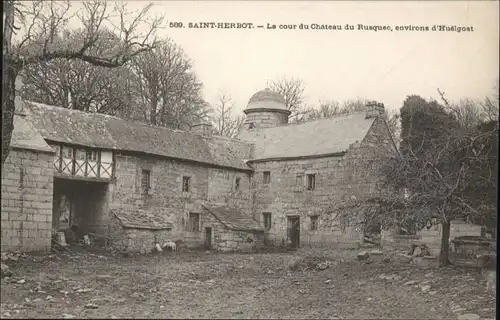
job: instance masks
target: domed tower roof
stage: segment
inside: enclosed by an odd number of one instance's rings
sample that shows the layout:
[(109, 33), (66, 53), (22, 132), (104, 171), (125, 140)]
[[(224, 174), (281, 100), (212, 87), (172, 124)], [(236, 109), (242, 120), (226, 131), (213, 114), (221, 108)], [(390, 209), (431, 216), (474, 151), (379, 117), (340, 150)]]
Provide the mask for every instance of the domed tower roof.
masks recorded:
[(290, 111), (287, 109), (285, 100), (280, 94), (273, 91), (268, 88), (259, 91), (252, 96), (249, 100), (247, 107), (244, 111), (245, 115), (249, 112), (256, 111), (264, 111), (264, 109), (267, 111), (275, 111), (290, 114)]

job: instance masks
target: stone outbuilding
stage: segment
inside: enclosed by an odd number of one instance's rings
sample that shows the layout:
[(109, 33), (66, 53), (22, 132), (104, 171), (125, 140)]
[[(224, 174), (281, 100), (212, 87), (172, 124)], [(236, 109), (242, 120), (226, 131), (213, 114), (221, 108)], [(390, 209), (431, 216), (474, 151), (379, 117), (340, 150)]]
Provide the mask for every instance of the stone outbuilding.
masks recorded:
[(207, 219), (206, 228), (210, 229), (207, 233), (207, 247), (222, 251), (240, 251), (247, 252), (257, 250), (263, 247), (264, 243), (264, 229), (262, 223), (251, 216), (245, 214), (236, 208), (232, 208), (222, 205), (217, 205), (205, 203), (202, 205), (207, 215)]
[(109, 235), (110, 245), (116, 249), (123, 252), (133, 252), (148, 253), (152, 252), (156, 244), (162, 245), (168, 241), (173, 241), (172, 236), (172, 224), (168, 222), (165, 216), (157, 213), (136, 209), (114, 209), (110, 211)]

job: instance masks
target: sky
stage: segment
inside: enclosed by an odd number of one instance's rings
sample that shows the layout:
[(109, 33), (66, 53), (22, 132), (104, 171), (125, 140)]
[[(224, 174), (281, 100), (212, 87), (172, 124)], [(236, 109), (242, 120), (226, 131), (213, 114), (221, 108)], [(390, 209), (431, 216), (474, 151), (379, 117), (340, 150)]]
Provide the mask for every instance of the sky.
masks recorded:
[[(499, 1), (386, 1), (161, 1), (156, 1), (153, 12), (165, 15), (167, 27), (157, 33), (163, 37), (169, 37), (181, 46), (194, 63), (194, 70), (203, 83), (205, 99), (212, 104), (217, 103), (218, 92), (225, 92), (232, 97), (238, 110), (243, 110), (252, 94), (265, 88), (267, 81), (285, 78), (299, 78), (305, 85), (305, 102), (312, 106), (326, 100), (342, 101), (359, 97), (383, 102), (388, 110), (400, 108), (407, 95), (417, 94), (427, 98), (439, 99), (438, 88), (445, 93), (448, 99), (456, 101), (464, 97), (481, 99), (491, 94), (499, 73)], [(243, 22), (266, 27), (249, 29), (188, 28), (190, 22)], [(442, 25), (464, 27), (474, 30), (469, 32), (396, 31), (395, 26), (425, 26)], [(316, 24), (341, 25), (343, 30), (307, 30), (297, 28), (301, 23), (307, 25)], [(391, 26), (393, 31), (360, 31), (357, 24)], [(138, 10), (150, 2), (129, 0), (127, 9)], [(182, 22), (185, 28), (169, 28), (171, 22)], [(279, 25), (297, 25), (295, 30), (280, 29)], [(346, 24), (354, 25), (355, 30), (344, 30)], [(267, 24), (275, 24), (277, 29), (267, 29)]]

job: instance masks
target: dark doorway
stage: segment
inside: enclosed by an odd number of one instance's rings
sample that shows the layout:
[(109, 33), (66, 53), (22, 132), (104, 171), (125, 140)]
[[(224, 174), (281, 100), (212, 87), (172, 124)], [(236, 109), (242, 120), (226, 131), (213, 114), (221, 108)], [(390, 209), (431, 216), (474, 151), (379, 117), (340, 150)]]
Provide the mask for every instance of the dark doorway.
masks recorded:
[(211, 249), (212, 247), (212, 228), (210, 227), (206, 227), (205, 230), (205, 245), (207, 249)]
[(291, 242), (291, 247), (294, 248), (298, 248), (300, 243), (300, 217), (296, 216), (291, 216), (289, 217), (288, 218), (288, 230), (289, 238)]
[(53, 199), (53, 229), (55, 232), (60, 231), (72, 226), (76, 226), (84, 233), (97, 233), (102, 234), (107, 232), (108, 198), (108, 183), (83, 181), (74, 179), (70, 179), (54, 178)]

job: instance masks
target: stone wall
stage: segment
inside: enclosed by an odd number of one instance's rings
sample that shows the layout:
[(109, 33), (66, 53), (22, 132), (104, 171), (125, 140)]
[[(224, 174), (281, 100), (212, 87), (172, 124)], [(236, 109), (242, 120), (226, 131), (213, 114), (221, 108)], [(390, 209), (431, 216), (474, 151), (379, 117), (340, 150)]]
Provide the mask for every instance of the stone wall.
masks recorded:
[[(204, 216), (200, 201), (210, 201), (235, 205), (248, 211), (249, 191), (249, 184), (248, 175), (244, 172), (236, 170), (210, 167), (194, 163), (151, 156), (139, 156), (127, 154), (116, 154), (116, 180), (110, 187), (110, 208), (134, 208), (146, 210), (164, 215), (173, 226), (171, 233), (172, 240), (184, 240), (189, 247), (197, 247), (204, 243)], [(190, 212), (200, 214), (200, 228), (198, 232), (191, 232), (187, 230)], [(150, 170), (151, 188), (146, 195), (143, 191), (141, 185), (141, 173), (143, 169)], [(184, 175), (190, 177), (190, 192), (182, 192), (182, 179)], [(234, 185), (236, 177), (240, 177), (240, 191), (234, 191)]]
[[(352, 144), (345, 156), (334, 156), (319, 158), (258, 162), (252, 164), (255, 170), (252, 180), (253, 202), (252, 211), (256, 219), (262, 220), (262, 214), (266, 212), (271, 213), (271, 226), (266, 235), (266, 243), (278, 245), (287, 243), (289, 239), (287, 233), (287, 216), (300, 216), (300, 245), (347, 247), (357, 247), (361, 236), (359, 226), (348, 221), (355, 214), (343, 216), (341, 212), (332, 212), (331, 207), (338, 201), (349, 198), (363, 199), (374, 192), (379, 178), (377, 170), (382, 162), (395, 151), (387, 126), (381, 119), (376, 121), (363, 141)], [(308, 174), (315, 174), (315, 190), (306, 190), (306, 178)], [(263, 184), (263, 171), (269, 171), (271, 175), (271, 180), (269, 184)], [(317, 216), (318, 222), (316, 231), (311, 229), (311, 216)]]
[[(388, 248), (410, 248), (412, 244), (426, 244), (429, 248), (431, 254), (435, 256), (439, 255), (442, 237), (442, 230), (441, 225), (432, 225), (434, 226), (424, 228), (415, 235), (404, 236), (395, 234), (393, 230), (390, 231), (384, 230), (381, 237), (382, 246)], [(454, 252), (453, 244), (451, 241), (460, 236), (481, 236), (481, 226), (471, 224), (458, 220), (452, 220), (450, 226), (450, 249)]]
[[(208, 171), (208, 201), (215, 203), (225, 203), (232, 207), (239, 208), (244, 212), (250, 214), (250, 176), (248, 173), (225, 169), (215, 168), (210, 168)], [(239, 179), (239, 188), (236, 190), (236, 180)]]
[(12, 149), (2, 169), (1, 200), (1, 251), (50, 251), (51, 245), (53, 184), (53, 154), (17, 149)]
[(256, 128), (264, 128), (273, 127), (281, 125), (288, 123), (288, 114), (283, 112), (263, 111), (252, 111), (247, 113), (244, 125), (247, 130), (252, 123)]

